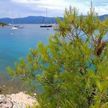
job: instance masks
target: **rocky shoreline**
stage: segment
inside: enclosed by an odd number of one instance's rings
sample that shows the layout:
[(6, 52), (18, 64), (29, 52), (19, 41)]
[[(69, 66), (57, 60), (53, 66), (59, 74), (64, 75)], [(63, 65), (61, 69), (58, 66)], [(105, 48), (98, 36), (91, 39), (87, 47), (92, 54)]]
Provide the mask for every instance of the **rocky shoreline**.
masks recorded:
[(37, 105), (38, 105), (38, 104), (37, 100), (33, 97), (23, 92), (18, 92), (20, 93), (12, 94), (6, 94), (8, 95), (1, 94), (0, 97), (0, 108), (26, 108), (28, 106), (31, 108), (34, 104)]

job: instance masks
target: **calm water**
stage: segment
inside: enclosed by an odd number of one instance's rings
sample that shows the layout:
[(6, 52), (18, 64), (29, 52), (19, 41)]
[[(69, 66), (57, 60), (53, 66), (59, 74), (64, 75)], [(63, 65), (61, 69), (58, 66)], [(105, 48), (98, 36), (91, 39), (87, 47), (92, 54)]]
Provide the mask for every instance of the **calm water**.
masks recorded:
[(3, 78), (8, 78), (8, 76), (6, 72), (6, 68), (7, 66), (11, 66), (13, 67), (15, 63), (16, 62), (21, 58), (22, 58), (26, 57), (27, 53), (28, 53), (30, 48), (35, 48), (38, 42), (40, 41), (46, 44), (48, 43), (48, 39), (50, 35), (54, 33), (53, 29), (51, 27), (48, 31), (46, 28), (41, 28), (39, 27), (41, 26), (33, 24), (35, 25), (23, 25), (24, 27), (23, 29), (13, 30), (9, 27), (1, 28), (0, 29), (0, 73), (5, 75), (1, 77), (0, 81), (3, 80), (5, 79)]

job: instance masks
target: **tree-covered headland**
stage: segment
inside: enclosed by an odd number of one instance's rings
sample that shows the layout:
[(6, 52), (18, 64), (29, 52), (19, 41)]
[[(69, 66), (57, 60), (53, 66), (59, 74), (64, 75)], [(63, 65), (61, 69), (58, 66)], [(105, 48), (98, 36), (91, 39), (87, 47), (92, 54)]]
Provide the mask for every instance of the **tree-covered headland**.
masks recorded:
[(38, 87), (42, 88), (41, 89), (39, 94), (38, 92), (36, 98), (40, 104), (39, 108), (107, 108), (108, 106), (108, 45), (105, 36), (107, 36), (108, 28), (108, 19), (101, 21), (100, 20), (95, 12), (93, 8), (91, 8), (87, 15), (88, 16), (80, 15), (77, 10), (70, 7), (69, 9), (65, 11), (64, 17), (63, 21), (59, 19), (57, 19), (59, 25), (58, 30), (55, 34), (56, 35), (50, 36), (50, 37), (48, 45), (44, 45), (43, 43), (39, 43), (36, 49), (31, 49), (28, 55), (26, 60), (22, 60), (18, 63), (16, 64), (15, 69), (8, 68), (9, 73), (13, 76), (15, 77), (19, 77), (25, 81), (30, 82), (28, 83), (32, 93), (36, 92)]
[(7, 24), (2, 22), (0, 22), (0, 26), (3, 26), (1, 27), (6, 26), (7, 26)]

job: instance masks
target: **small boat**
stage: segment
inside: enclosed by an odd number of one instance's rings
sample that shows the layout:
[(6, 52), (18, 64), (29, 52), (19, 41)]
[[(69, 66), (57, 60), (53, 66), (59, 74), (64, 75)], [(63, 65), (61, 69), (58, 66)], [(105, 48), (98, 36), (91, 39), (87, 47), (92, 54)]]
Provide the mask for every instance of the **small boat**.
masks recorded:
[(19, 28), (16, 26), (12, 26), (12, 30), (17, 30)]
[(19, 29), (23, 29), (25, 27), (21, 26), (17, 26), (19, 25), (15, 26), (12, 26), (13, 31), (14, 30)]
[(13, 18), (12, 20), (12, 24), (8, 24), (13, 28), (10, 29), (15, 30), (25, 28), (23, 26), (19, 25), (15, 25), (14, 20)]
[(40, 25), (41, 28), (48, 28), (52, 27), (52, 25)]

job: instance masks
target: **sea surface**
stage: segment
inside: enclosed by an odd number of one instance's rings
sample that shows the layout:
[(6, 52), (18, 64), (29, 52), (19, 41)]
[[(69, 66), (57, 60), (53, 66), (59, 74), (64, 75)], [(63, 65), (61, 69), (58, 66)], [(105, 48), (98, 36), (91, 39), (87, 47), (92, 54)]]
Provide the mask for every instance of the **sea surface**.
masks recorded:
[(34, 24), (27, 24), (23, 25), (20, 25), (24, 27), (25, 28), (14, 30), (12, 30), (11, 27), (8, 27), (0, 28), (0, 84), (4, 84), (4, 85), (9, 83), (10, 79), (7, 73), (6, 68), (8, 66), (14, 67), (14, 64), (20, 60), (18, 59), (25, 58), (28, 53), (31, 47), (32, 48), (36, 48), (36, 47), (39, 41), (40, 42), (44, 42), (42, 43), (46, 44), (48, 43), (48, 39), (51, 34), (54, 34), (54, 32), (53, 28), (48, 29), (44, 28), (40, 28), (40, 25)]

